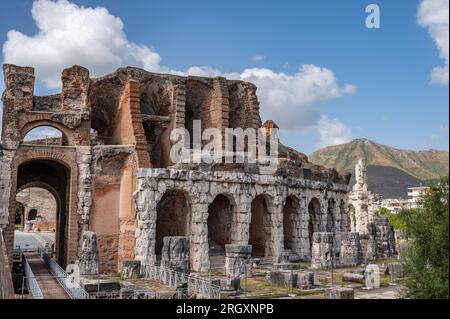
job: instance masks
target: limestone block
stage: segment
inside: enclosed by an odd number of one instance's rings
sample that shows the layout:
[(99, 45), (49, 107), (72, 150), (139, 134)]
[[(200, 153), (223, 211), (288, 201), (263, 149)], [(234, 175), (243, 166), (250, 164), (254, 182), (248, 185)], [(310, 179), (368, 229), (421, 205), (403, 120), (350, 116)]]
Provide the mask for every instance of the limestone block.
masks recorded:
[(190, 241), (189, 237), (183, 237), (179, 236), (177, 237), (164, 237), (163, 242), (162, 254), (161, 261), (161, 266), (172, 270), (180, 273), (189, 274), (190, 270)]
[(354, 289), (352, 288), (334, 287), (326, 291), (325, 295), (325, 299), (354, 299)]
[(298, 286), (298, 274), (297, 272), (282, 270), (273, 270), (275, 271), (270, 271), (267, 276), (267, 279), (269, 283), (276, 286), (285, 287), (289, 287), (289, 288)]
[(365, 276), (360, 274), (350, 273), (345, 273), (344, 275), (343, 273), (342, 280), (344, 281), (353, 282), (363, 284), (365, 283)]
[(140, 274), (140, 270), (141, 262), (139, 261), (133, 260), (131, 261), (123, 261), (122, 264), (122, 277), (126, 279), (134, 279), (139, 278)]
[(80, 269), (80, 275), (95, 275), (99, 273), (99, 253), (97, 245), (97, 238), (95, 233), (91, 231), (84, 231), (82, 235), (82, 241), (81, 252), (79, 257), (77, 263)]

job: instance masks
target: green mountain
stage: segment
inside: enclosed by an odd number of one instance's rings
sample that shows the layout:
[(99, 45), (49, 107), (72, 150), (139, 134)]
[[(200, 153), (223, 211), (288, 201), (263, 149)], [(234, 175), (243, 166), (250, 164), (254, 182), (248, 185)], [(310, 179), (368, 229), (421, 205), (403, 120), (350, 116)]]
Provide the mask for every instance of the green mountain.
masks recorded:
[(349, 143), (319, 149), (309, 156), (311, 162), (329, 167), (333, 167), (342, 172), (353, 172), (355, 165), (359, 158), (364, 158), (368, 166), (371, 165), (395, 168), (400, 170), (417, 179), (422, 181), (438, 179), (438, 177), (449, 175), (449, 152), (432, 150), (426, 151), (416, 151), (399, 149), (380, 144), (366, 139), (356, 139)]

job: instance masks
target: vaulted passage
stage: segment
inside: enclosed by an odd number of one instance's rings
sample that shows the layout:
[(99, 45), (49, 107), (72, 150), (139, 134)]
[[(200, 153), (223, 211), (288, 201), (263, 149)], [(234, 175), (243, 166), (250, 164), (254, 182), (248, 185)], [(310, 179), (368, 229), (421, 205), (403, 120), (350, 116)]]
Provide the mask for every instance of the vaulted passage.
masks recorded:
[(208, 229), (209, 251), (210, 255), (224, 254), (226, 244), (231, 244), (231, 235), (233, 220), (234, 207), (229, 198), (224, 195), (218, 195), (213, 202), (209, 205), (208, 212)]
[(190, 222), (191, 210), (187, 195), (182, 191), (175, 190), (173, 191), (166, 192), (160, 201), (157, 206), (156, 234), (155, 253), (157, 255), (161, 255), (163, 244), (163, 238), (169, 236), (190, 236)]
[(259, 195), (253, 200), (251, 208), (251, 220), (249, 234), (250, 235), (249, 244), (252, 245), (252, 255), (256, 257), (268, 257), (272, 255), (271, 238), (271, 206), (270, 200), (267, 196)]
[(297, 198), (291, 196), (286, 199), (285, 205), (283, 209), (283, 219), (284, 241), (284, 249), (293, 249), (293, 241), (295, 230), (295, 218), (298, 211), (299, 204)]
[(310, 249), (312, 246), (313, 240), (313, 236), (314, 232), (319, 232), (320, 230), (320, 203), (317, 198), (313, 198), (310, 202), (308, 206), (309, 220), (308, 231), (309, 235)]
[[(55, 225), (55, 240), (53, 252), (57, 261), (61, 266), (65, 267), (67, 263), (68, 246), (68, 220), (70, 188), (69, 184), (70, 176), (70, 169), (64, 165), (58, 162), (50, 160), (33, 160), (21, 164), (18, 169), (17, 182), (17, 194), (21, 194), (21, 192), (30, 188), (36, 188), (46, 190), (53, 196), (56, 203), (56, 207), (53, 225)], [(42, 216), (37, 208), (33, 207), (29, 212), (25, 221), (33, 221), (37, 224), (41, 219)]]

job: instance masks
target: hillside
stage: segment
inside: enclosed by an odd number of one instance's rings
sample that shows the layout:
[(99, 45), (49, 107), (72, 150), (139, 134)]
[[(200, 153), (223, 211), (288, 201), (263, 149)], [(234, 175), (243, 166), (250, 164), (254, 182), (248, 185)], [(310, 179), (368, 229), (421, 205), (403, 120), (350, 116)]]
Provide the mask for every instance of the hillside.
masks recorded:
[[(425, 185), (426, 183), (396, 168), (373, 165), (369, 165), (367, 169), (368, 189), (383, 196), (383, 198), (407, 198), (408, 188), (420, 186), (421, 184)], [(355, 183), (355, 179), (353, 173), (350, 183), (352, 187)]]
[[(449, 152), (432, 150), (428, 151), (416, 151), (399, 149), (380, 144), (366, 139), (356, 139), (349, 143), (340, 145), (332, 146), (320, 149), (309, 156), (311, 162), (329, 167), (335, 167), (338, 171), (345, 172), (352, 172), (356, 163), (359, 158), (364, 158), (368, 166), (373, 165), (381, 167), (388, 167), (395, 168), (408, 174), (417, 179), (422, 181), (436, 179), (442, 176), (449, 174)], [(380, 172), (387, 171), (383, 168)]]

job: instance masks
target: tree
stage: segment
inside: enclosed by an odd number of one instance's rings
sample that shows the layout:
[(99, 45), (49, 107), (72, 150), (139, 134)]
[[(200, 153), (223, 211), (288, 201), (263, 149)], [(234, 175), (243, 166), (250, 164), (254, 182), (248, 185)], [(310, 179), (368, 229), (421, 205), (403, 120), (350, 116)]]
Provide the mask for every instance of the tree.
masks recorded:
[(24, 218), (23, 214), (24, 208), (23, 204), (19, 202), (16, 202), (15, 209), (15, 225), (20, 225), (22, 221), (22, 218)]
[(405, 297), (417, 299), (449, 299), (449, 209), (448, 202), (449, 190), (448, 177), (443, 179), (438, 183), (431, 187), (429, 192), (423, 196), (420, 205), (416, 212), (410, 215), (404, 216), (405, 230), (407, 236), (412, 239), (409, 247), (408, 247), (403, 265), (405, 273)]

